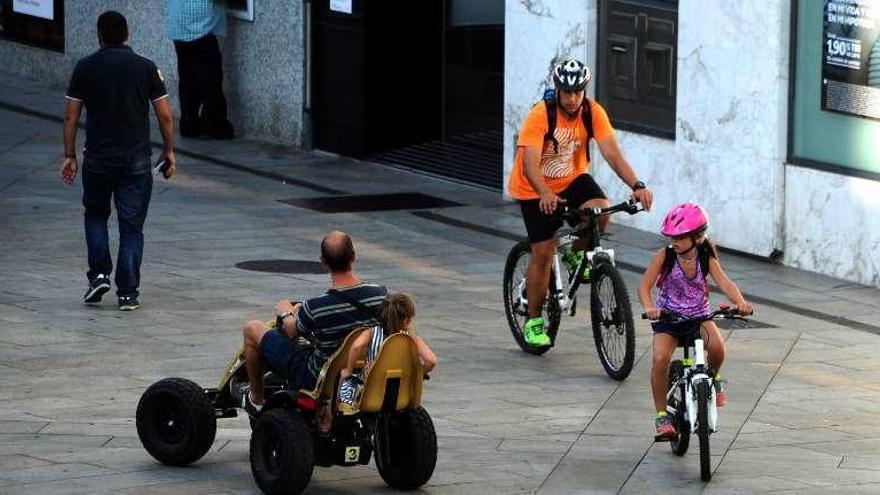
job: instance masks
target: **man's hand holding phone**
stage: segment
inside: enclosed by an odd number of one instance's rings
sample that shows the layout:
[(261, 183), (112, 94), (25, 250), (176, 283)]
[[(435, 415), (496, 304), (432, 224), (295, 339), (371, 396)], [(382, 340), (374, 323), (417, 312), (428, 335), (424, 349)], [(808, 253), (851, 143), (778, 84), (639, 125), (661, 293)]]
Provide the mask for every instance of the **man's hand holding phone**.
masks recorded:
[(176, 171), (176, 158), (173, 151), (165, 151), (160, 157), (152, 171), (154, 175), (160, 173), (161, 173), (166, 180), (171, 178)]

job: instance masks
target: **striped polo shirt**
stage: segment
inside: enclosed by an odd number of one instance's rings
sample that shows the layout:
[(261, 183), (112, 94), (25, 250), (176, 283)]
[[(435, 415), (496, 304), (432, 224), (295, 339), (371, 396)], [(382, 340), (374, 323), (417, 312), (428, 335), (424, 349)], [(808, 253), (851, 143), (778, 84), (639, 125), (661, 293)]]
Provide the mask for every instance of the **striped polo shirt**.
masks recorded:
[[(297, 315), (297, 329), (300, 335), (314, 343), (314, 351), (309, 360), (309, 370), (313, 377), (317, 377), (326, 360), (338, 349), (351, 331), (360, 327), (377, 325), (379, 323), (375, 318), (364, 314), (341, 296), (328, 291), (324, 294), (304, 301)], [(353, 299), (357, 300), (369, 308), (378, 310), (388, 293), (386, 287), (378, 285), (362, 283), (357, 285), (338, 290)]]

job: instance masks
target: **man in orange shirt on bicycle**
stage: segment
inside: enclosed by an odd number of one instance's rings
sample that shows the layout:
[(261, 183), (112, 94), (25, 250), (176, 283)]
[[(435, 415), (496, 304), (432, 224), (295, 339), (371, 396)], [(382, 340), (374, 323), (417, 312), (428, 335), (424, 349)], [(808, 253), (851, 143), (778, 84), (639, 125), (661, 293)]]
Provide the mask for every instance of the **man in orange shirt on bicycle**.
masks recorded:
[[(550, 346), (550, 339), (545, 332), (541, 310), (549, 283), (550, 269), (556, 246), (552, 235), (562, 226), (562, 220), (551, 216), (559, 204), (568, 203), (574, 207), (609, 207), (609, 201), (589, 173), (589, 140), (594, 138), (602, 155), (622, 181), (633, 190), (633, 197), (649, 210), (653, 199), (652, 193), (638, 177), (620, 150), (606, 112), (597, 102), (585, 97), (585, 89), (591, 78), (590, 70), (580, 61), (568, 59), (556, 65), (552, 73), (555, 89), (553, 96), (533, 106), (526, 117), (520, 131), (514, 167), (508, 182), (508, 193), (519, 201), (531, 248), (531, 257), (527, 271), (528, 320), (523, 331), (526, 342), (534, 346)], [(580, 264), (585, 246), (576, 244), (572, 254), (563, 261), (570, 266)], [(609, 218), (605, 217), (599, 220), (600, 231), (606, 227)]]

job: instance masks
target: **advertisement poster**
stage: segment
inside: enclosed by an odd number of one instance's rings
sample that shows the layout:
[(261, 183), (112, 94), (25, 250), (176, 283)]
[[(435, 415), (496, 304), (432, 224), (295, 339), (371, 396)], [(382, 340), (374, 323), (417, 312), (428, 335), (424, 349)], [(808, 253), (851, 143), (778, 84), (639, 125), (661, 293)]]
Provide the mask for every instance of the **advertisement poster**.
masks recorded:
[(821, 109), (880, 120), (880, 43), (877, 38), (880, 33), (880, 0), (825, 0), (824, 13)]
[(54, 20), (54, 0), (12, 0), (12, 12), (38, 17), (50, 20)]

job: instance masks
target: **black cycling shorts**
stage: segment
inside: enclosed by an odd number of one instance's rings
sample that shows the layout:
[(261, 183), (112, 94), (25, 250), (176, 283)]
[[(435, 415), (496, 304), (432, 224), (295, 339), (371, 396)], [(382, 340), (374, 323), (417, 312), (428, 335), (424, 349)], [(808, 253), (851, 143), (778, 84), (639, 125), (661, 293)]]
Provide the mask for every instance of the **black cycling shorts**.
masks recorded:
[[(519, 201), (530, 244), (551, 239), (563, 223), (562, 219), (547, 215), (541, 212), (539, 206), (539, 199), (533, 199)], [(580, 174), (559, 196), (565, 200), (568, 206), (580, 207), (587, 201), (595, 199), (607, 199), (604, 193), (590, 174)]]

